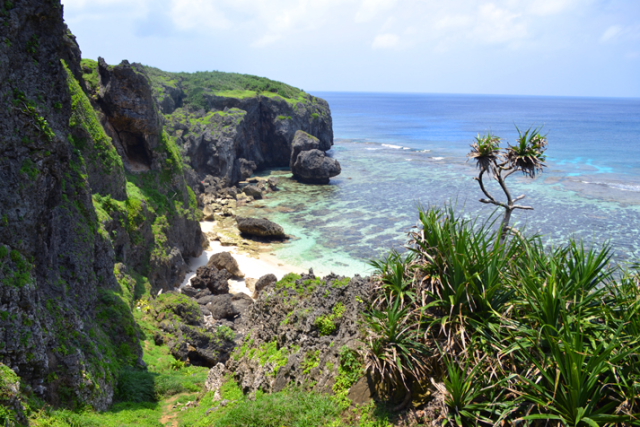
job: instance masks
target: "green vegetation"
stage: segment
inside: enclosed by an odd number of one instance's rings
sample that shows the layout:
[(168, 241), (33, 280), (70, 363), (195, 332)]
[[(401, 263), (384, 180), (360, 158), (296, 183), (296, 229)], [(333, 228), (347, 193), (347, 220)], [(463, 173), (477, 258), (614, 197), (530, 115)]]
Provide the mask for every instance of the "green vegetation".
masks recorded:
[(100, 84), (100, 78), (98, 70), (98, 62), (94, 60), (90, 59), (81, 59), (81, 66), (83, 70), (83, 78), (90, 92), (95, 93), (98, 91)]
[(17, 109), (27, 118), (27, 122), (36, 130), (48, 141), (53, 141), (55, 134), (48, 121), (42, 116), (42, 108), (34, 101), (26, 97), (25, 93), (17, 89), (13, 90), (13, 96), (12, 105)]
[(151, 81), (153, 89), (161, 99), (168, 95), (165, 88), (180, 88), (186, 95), (184, 106), (189, 105), (209, 111), (210, 107), (207, 98), (213, 96), (220, 96), (238, 98), (254, 97), (258, 95), (271, 96), (279, 96), (291, 102), (297, 102), (308, 97), (306, 93), (294, 87), (262, 77), (235, 73), (228, 73), (215, 71), (209, 72), (183, 73), (172, 73), (163, 71), (156, 68), (146, 66), (145, 70)]
[(609, 265), (610, 253), (608, 248), (588, 250), (572, 240), (568, 245), (546, 251), (539, 237), (527, 238), (517, 234), (503, 241), (501, 232), (486, 225), (458, 219), (453, 209), (420, 212), (422, 229), (411, 234), (415, 244), (406, 258), (393, 253), (386, 259), (372, 263), (378, 269), (379, 291), (364, 315), (369, 337), (365, 358), (366, 369), (378, 382), (389, 398), (403, 398), (393, 391), (404, 390), (406, 405), (413, 392), (433, 388), (430, 378), (441, 381), (446, 390), (443, 414), (452, 425), (513, 424), (517, 420), (523, 425), (609, 425), (636, 422), (640, 411), (638, 358), (640, 322), (635, 314), (640, 308), (640, 276), (636, 273), (622, 274)]
[(33, 281), (32, 274), (34, 266), (32, 262), (26, 258), (17, 249), (10, 250), (10, 248), (0, 243), (0, 277), (2, 277), (2, 284), (11, 287), (22, 288)]
[[(67, 74), (67, 80), (72, 99), (72, 113), (69, 121), (69, 125), (72, 131), (77, 128), (84, 132), (72, 132), (71, 141), (75, 148), (81, 151), (86, 161), (90, 162), (94, 166), (99, 168), (100, 173), (107, 175), (112, 173), (116, 170), (123, 170), (123, 162), (112, 143), (111, 138), (107, 136), (89, 100), (77, 81), (69, 69), (67, 64), (63, 61)], [(80, 135), (84, 134), (90, 137), (73, 136), (73, 134)], [(86, 78), (91, 75), (85, 75)]]
[(346, 308), (343, 303), (339, 302), (334, 307), (331, 314), (318, 317), (315, 322), (315, 325), (318, 329), (321, 335), (332, 335), (337, 329), (336, 321), (341, 319), (345, 312)]
[(305, 358), (302, 364), (303, 374), (310, 374), (313, 369), (317, 368), (320, 364), (320, 349), (315, 351), (310, 351), (305, 354)]
[(338, 372), (333, 389), (335, 394), (334, 399), (344, 411), (352, 404), (348, 396), (349, 389), (364, 375), (363, 365), (360, 354), (356, 351), (345, 346), (340, 349), (340, 362)]
[(245, 401), (240, 404), (236, 405), (217, 421), (213, 426), (244, 427), (280, 427), (284, 426), (319, 427), (334, 425), (339, 425), (339, 418), (340, 412), (329, 396), (318, 394), (308, 393), (295, 390), (262, 396), (254, 401)]

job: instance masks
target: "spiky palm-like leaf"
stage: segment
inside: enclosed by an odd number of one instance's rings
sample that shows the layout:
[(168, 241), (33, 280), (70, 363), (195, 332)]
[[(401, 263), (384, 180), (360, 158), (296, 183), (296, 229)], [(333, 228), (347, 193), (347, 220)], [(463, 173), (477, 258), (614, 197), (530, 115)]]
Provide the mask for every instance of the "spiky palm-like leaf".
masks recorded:
[(471, 143), (471, 150), (467, 157), (475, 159), (477, 167), (482, 170), (493, 170), (495, 163), (500, 157), (500, 138), (490, 133), (484, 135), (478, 135), (472, 145)]
[(536, 173), (541, 172), (545, 165), (546, 156), (544, 155), (547, 145), (547, 138), (539, 132), (538, 128), (532, 129), (530, 128), (523, 132), (517, 128), (519, 136), (514, 146), (509, 145), (506, 151), (506, 157), (509, 163), (513, 168), (522, 172), (529, 177), (534, 177)]

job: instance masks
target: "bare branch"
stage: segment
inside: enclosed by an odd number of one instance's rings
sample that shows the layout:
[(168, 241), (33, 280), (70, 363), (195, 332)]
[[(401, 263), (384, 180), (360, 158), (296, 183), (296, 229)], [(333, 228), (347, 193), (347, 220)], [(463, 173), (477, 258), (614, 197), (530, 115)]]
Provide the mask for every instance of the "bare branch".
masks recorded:
[(482, 179), (483, 175), (486, 170), (487, 169), (482, 169), (480, 172), (479, 177), (475, 179), (479, 182), (480, 187), (482, 191), (487, 197), (492, 202), (484, 202), (487, 203), (493, 203), (495, 204), (500, 203), (495, 200), (495, 199), (486, 189), (484, 185), (484, 183)]
[(513, 205), (512, 205), (511, 209), (517, 209), (530, 210), (534, 210), (534, 208), (529, 206)]
[(479, 199), (480, 202), (488, 204), (493, 204), (498, 206), (503, 207), (506, 209), (510, 208), (509, 207), (507, 204), (494, 200), (483, 199)]

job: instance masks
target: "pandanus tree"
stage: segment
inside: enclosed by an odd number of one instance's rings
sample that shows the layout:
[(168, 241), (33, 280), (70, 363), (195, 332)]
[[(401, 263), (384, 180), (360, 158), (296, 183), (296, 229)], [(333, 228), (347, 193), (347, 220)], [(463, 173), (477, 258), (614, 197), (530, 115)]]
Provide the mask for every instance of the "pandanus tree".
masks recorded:
[[(475, 178), (478, 182), (481, 190), (486, 197), (478, 200), (483, 203), (492, 204), (504, 208), (505, 212), (501, 225), (501, 235), (503, 240), (510, 229), (509, 225), (512, 213), (515, 209), (533, 210), (533, 207), (517, 204), (520, 200), (525, 199), (525, 195), (513, 197), (506, 183), (506, 178), (519, 171), (532, 179), (546, 167), (544, 163), (547, 144), (547, 138), (539, 132), (538, 128), (532, 129), (530, 128), (523, 132), (517, 128), (519, 135), (515, 145), (509, 145), (505, 148), (499, 147), (502, 139), (490, 133), (477, 136), (467, 157), (474, 159), (479, 170), (479, 175)], [(486, 176), (497, 181), (506, 198), (506, 202), (499, 200), (488, 191), (485, 181)]]

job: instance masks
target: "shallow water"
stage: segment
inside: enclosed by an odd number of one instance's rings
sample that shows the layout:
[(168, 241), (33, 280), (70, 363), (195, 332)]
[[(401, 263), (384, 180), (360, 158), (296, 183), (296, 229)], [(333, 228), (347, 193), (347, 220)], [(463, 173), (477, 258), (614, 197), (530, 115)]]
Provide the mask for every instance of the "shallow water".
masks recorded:
[[(342, 164), (342, 174), (324, 186), (298, 184), (280, 171), (267, 172), (280, 175), (282, 191), (270, 195), (260, 203), (261, 209), (247, 208), (243, 214), (266, 217), (280, 223), (295, 239), (288, 243), (276, 245), (275, 253), (288, 263), (311, 268), (320, 273), (334, 272), (349, 275), (372, 271), (366, 261), (385, 255), (391, 248), (402, 249), (412, 226), (417, 224), (419, 207), (454, 205), (457, 211), (470, 217), (488, 218), (495, 208), (477, 202), (482, 195), (475, 180), (475, 165), (465, 160), (469, 145), (477, 133), (488, 129), (513, 141), (517, 133), (512, 123), (544, 123), (549, 134), (548, 165), (543, 174), (533, 180), (515, 175), (509, 178), (512, 194), (528, 196), (520, 203), (534, 207), (533, 211), (515, 211), (511, 222), (529, 233), (540, 233), (549, 244), (562, 244), (570, 237), (583, 240), (589, 245), (611, 242), (617, 261), (638, 260), (640, 253), (640, 100), (606, 100), (570, 98), (486, 97), (455, 95), (350, 94), (320, 94), (331, 103), (334, 121), (335, 144), (330, 153)], [(493, 186), (490, 191), (500, 195), (499, 187)]]

